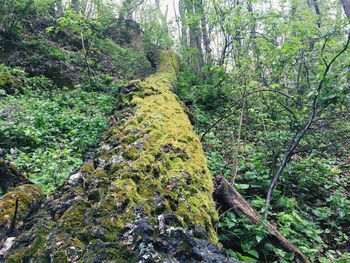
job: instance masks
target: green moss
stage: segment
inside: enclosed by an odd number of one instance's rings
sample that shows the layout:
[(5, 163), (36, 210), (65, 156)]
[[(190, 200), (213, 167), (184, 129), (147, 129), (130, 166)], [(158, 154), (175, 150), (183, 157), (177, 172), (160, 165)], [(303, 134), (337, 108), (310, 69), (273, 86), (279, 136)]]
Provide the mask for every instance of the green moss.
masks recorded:
[(113, 248), (111, 248), (101, 247), (101, 246), (98, 240), (94, 240), (90, 242), (90, 252), (89, 254), (84, 256), (80, 261), (83, 262), (96, 262), (97, 255), (103, 255), (103, 259), (101, 259), (101, 262), (110, 262), (127, 263), (131, 263), (138, 262), (129, 255), (124, 255), (125, 251)]
[(50, 254), (50, 262), (55, 262), (59, 263), (68, 262), (75, 262), (80, 258), (81, 254), (85, 247), (84, 243), (82, 243), (79, 239), (75, 238), (71, 238), (67, 240), (67, 239), (62, 236), (57, 236), (55, 242), (55, 246), (53, 250)]
[[(138, 83), (137, 90), (125, 95), (121, 100), (122, 110), (114, 114), (117, 116), (126, 112), (123, 122), (111, 126), (102, 138), (103, 142), (97, 152), (96, 162), (99, 167), (95, 168), (92, 162), (85, 163), (79, 170), (83, 174), (84, 184), (69, 192), (81, 199), (71, 206), (59, 219), (56, 231), (57, 242), (64, 239), (63, 234), (67, 234), (71, 238), (76, 238), (85, 243), (75, 246), (82, 250), (84, 245), (89, 247), (81, 259), (84, 262), (90, 262), (97, 255), (104, 254), (104, 258), (121, 262), (125, 259), (129, 260), (123, 251), (129, 247), (113, 248), (101, 246), (98, 240), (114, 242), (119, 241), (126, 231), (140, 215), (148, 218), (148, 222), (154, 226), (159, 228), (159, 216), (165, 213), (174, 212), (179, 218), (181, 223), (173, 223), (185, 228), (193, 224), (200, 226), (207, 231), (212, 241), (217, 242), (213, 224), (217, 219), (217, 214), (212, 196), (213, 187), (210, 174), (207, 168), (205, 156), (198, 137), (193, 130), (188, 118), (177, 98), (171, 91), (178, 70), (177, 57), (172, 53), (161, 51), (159, 55), (160, 61), (157, 73)], [(64, 262), (71, 257), (63, 248), (55, 249), (55, 258)], [(88, 231), (94, 227), (103, 228), (103, 237), (97, 237)], [(44, 249), (46, 253), (51, 253), (49, 249)], [(95, 192), (99, 191), (97, 198)]]
[(58, 223), (61, 229), (62, 230), (69, 233), (75, 233), (81, 228), (84, 226), (84, 216), (85, 212), (90, 206), (90, 204), (86, 201), (83, 200), (76, 203), (67, 210), (61, 217)]
[(92, 174), (92, 178), (102, 179), (107, 177), (107, 176), (106, 172), (102, 169), (98, 169)]
[(16, 187), (0, 198), (0, 224), (2, 227), (0, 230), (0, 238), (4, 237), (9, 229), (13, 219), (15, 215), (16, 207), (16, 203), (18, 202), (16, 217), (16, 223), (22, 221), (27, 218), (29, 214), (39, 207), (44, 197), (42, 192), (39, 187), (31, 184), (27, 184)]
[(34, 262), (42, 263), (46, 263), (50, 262), (48, 258), (42, 257), (42, 253), (45, 247), (46, 243), (47, 236), (49, 235), (50, 231), (55, 224), (49, 220), (42, 225), (36, 228), (35, 236), (32, 242), (28, 246), (22, 247), (14, 251), (10, 251), (6, 258), (6, 262), (13, 263), (24, 262), (32, 260), (34, 258), (38, 259)]
[[(106, 209), (118, 209), (116, 204), (124, 203), (124, 207), (132, 207), (141, 202), (143, 207), (147, 214), (153, 214), (156, 209), (152, 203), (157, 194), (167, 198), (162, 207), (163, 211), (171, 209), (183, 219), (186, 226), (197, 224), (207, 230), (212, 240), (217, 241), (216, 235), (212, 223), (218, 219), (214, 203), (211, 196), (213, 189), (210, 173), (206, 166), (206, 160), (198, 137), (194, 132), (187, 116), (177, 98), (171, 91), (178, 68), (176, 55), (161, 50), (159, 54), (160, 61), (156, 74), (149, 77), (144, 82), (138, 82), (138, 91), (128, 95), (127, 103), (135, 107), (134, 117), (128, 120), (122, 129), (114, 129), (108, 133), (121, 140), (124, 146), (123, 155), (127, 161), (113, 164), (110, 170), (117, 175), (118, 179), (111, 184), (118, 190), (103, 202)], [(135, 147), (136, 143), (142, 144), (142, 147)]]
[[(127, 223), (131, 222), (134, 217), (134, 212), (137, 206), (141, 199), (137, 192), (137, 188), (135, 182), (130, 179), (121, 179), (113, 182), (109, 189), (109, 193), (101, 200), (99, 207), (100, 209), (104, 209), (110, 212), (116, 213), (119, 215), (116, 217), (110, 217), (102, 216), (99, 220), (99, 224), (116, 233), (118, 233), (117, 229), (121, 230), (125, 227)], [(117, 234), (110, 233), (108, 236), (116, 238)]]
[(130, 144), (136, 141), (137, 140), (137, 136), (136, 136), (132, 134), (129, 135), (124, 137), (121, 141), (121, 142), (126, 144)]
[(84, 195), (85, 191), (86, 190), (82, 187), (77, 187), (74, 189), (75, 195), (80, 196)]
[(110, 168), (109, 170), (112, 174), (124, 167), (124, 164), (120, 162), (115, 162), (117, 163), (113, 163)]
[(92, 173), (95, 169), (93, 163), (89, 162), (84, 164), (80, 167), (79, 171), (80, 169), (80, 172), (85, 173)]
[(15, 78), (10, 74), (11, 73), (6, 71), (1, 73), (0, 74), (0, 88), (4, 88), (9, 85), (10, 85), (10, 86), (15, 84)]
[(4, 72), (0, 72), (0, 89), (4, 89), (6, 93), (11, 94), (13, 94), (17, 92), (18, 91), (23, 91), (23, 85), (22, 80), (21, 80), (15, 77), (17, 76), (12, 75), (10, 71), (2, 71)]
[(138, 149), (130, 145), (128, 145), (125, 150), (124, 149), (123, 156), (127, 159), (136, 159), (136, 158), (138, 155)]

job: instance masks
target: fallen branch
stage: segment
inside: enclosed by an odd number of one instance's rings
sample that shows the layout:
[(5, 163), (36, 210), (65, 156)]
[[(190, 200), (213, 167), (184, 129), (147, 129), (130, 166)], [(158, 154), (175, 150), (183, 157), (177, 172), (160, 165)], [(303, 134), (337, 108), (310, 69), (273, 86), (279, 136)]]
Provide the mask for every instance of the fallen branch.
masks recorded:
[(266, 231), (269, 235), (269, 239), (273, 242), (272, 243), (281, 248), (285, 251), (289, 253), (294, 253), (296, 258), (296, 262), (301, 263), (310, 263), (311, 261), (296, 247), (292, 244), (279, 232), (275, 226), (266, 221), (263, 221), (258, 213), (251, 206), (229, 182), (222, 176), (217, 176), (215, 179), (215, 184), (214, 199), (219, 203), (228, 209), (232, 209), (238, 216), (243, 217), (248, 217), (254, 224), (259, 225), (263, 225)]

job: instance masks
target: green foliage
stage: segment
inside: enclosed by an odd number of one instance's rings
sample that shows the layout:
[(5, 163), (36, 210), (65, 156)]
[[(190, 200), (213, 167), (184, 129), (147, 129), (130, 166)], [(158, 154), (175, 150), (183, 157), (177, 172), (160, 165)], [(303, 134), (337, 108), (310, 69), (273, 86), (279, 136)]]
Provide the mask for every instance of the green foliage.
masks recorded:
[(28, 78), (23, 94), (10, 95), (3, 98), (0, 103), (1, 114), (0, 119), (0, 146), (4, 152), (6, 157), (28, 173), (30, 179), (40, 185), (47, 194), (62, 183), (70, 172), (81, 164), (83, 156), (89, 149), (95, 145), (100, 135), (107, 127), (107, 118), (113, 109), (114, 99), (112, 95), (107, 93), (87, 92), (80, 89), (68, 90), (58, 90), (49, 79), (42, 77)]
[[(153, 72), (153, 70), (149, 62), (146, 58), (144, 52), (136, 47), (126, 48), (119, 45), (110, 39), (96, 39), (95, 43), (96, 47), (104, 56), (109, 55), (114, 64), (115, 70), (113, 72), (114, 76), (116, 76), (122, 79), (131, 79)], [(98, 63), (97, 68), (101, 70), (103, 69), (104, 65)]]
[[(221, 40), (210, 46), (217, 52), (209, 63), (198, 72), (191, 65), (191, 59), (200, 53), (194, 46), (188, 46), (193, 35), (187, 36), (180, 48), (185, 63), (179, 76), (178, 94), (188, 107), (192, 118), (199, 133), (206, 132), (204, 144), (210, 168), (214, 175), (221, 174), (231, 180), (232, 175), (236, 175), (235, 186), (260, 214), (265, 213), (265, 198), (273, 176), (279, 167), (285, 151), (296, 133), (302, 129), (310, 115), (310, 106), (328, 63), (346, 44), (348, 20), (344, 18), (337, 2), (332, 0), (319, 5), (321, 15), (316, 14), (314, 7), (302, 1), (278, 2), (276, 6), (268, 6), (260, 1), (249, 2), (245, 5), (222, 0), (216, 0), (204, 5), (204, 12), (215, 42), (217, 37)], [(349, 62), (349, 49), (333, 65), (331, 70), (324, 80), (322, 89), (318, 94), (316, 120), (307, 134), (301, 141), (288, 164), (273, 195), (270, 219), (288, 239), (314, 261), (349, 261), (349, 255), (344, 252), (348, 247), (349, 189), (348, 170), (349, 140), (349, 115), (347, 109), (349, 105), (349, 75), (347, 69)], [(293, 256), (275, 248), (264, 238), (266, 234), (244, 220), (227, 213), (222, 216), (219, 225), (219, 233), (224, 246), (231, 249), (230, 253), (234, 258), (246, 260), (238, 256), (247, 256), (263, 262), (293, 262)], [(188, 29), (185, 34), (194, 29), (202, 30), (199, 25), (203, 17), (199, 7), (186, 13), (185, 22)]]
[[(334, 245), (340, 247), (348, 242), (347, 226), (350, 222), (350, 204), (347, 198), (348, 194), (346, 190), (349, 186), (350, 180), (339, 169), (335, 168), (334, 163), (328, 159), (312, 156), (304, 157), (290, 164), (282, 181), (275, 193), (273, 205), (274, 211), (272, 217), (282, 234), (290, 241), (310, 257), (313, 261), (317, 258), (319, 260), (342, 258), (349, 260), (348, 256), (339, 252), (331, 252), (324, 256), (324, 251), (335, 251)], [(243, 218), (237, 217), (231, 212), (223, 216), (219, 224), (220, 240), (225, 244), (229, 242), (238, 242), (242, 244), (243, 252), (250, 257), (261, 258), (267, 257), (272, 261), (274, 256), (280, 258), (280, 262), (291, 262), (294, 257), (274, 248), (265, 238), (266, 234), (262, 229), (257, 227)], [(266, 160), (266, 152), (261, 148), (247, 147), (244, 152), (245, 159), (241, 162), (238, 178), (235, 186), (261, 214), (265, 211), (265, 201), (262, 197), (267, 190), (270, 182), (270, 164)], [(230, 178), (230, 170), (225, 164), (223, 156), (217, 152), (208, 152), (208, 165), (215, 174), (223, 174)], [(213, 141), (209, 139), (209, 146)], [(235, 254), (235, 258), (241, 259)]]
[[(265, 212), (265, 196), (272, 179), (294, 134), (302, 128), (308, 118), (312, 101), (326, 65), (343, 46), (348, 28), (348, 20), (344, 18), (337, 1), (310, 2), (300, 1), (278, 1), (271, 6), (262, 1), (241, 2), (222, 0), (186, 2), (180, 1), (178, 27), (181, 44), (178, 48), (183, 61), (176, 92), (188, 108), (190, 117), (199, 133), (205, 132), (217, 120), (221, 119), (206, 135), (204, 144), (209, 166), (214, 175), (221, 174), (229, 179), (237, 172), (235, 186), (261, 214)], [(94, 0), (58, 12), (61, 2), (50, 0), (7, 0), (0, 7), (0, 36), (11, 40), (0, 47), (1, 55), (8, 65), (25, 67), (26, 72), (18, 68), (0, 65), (0, 147), (5, 156), (27, 171), (31, 179), (49, 192), (62, 183), (66, 175), (82, 162), (82, 156), (97, 142), (99, 135), (107, 126), (107, 117), (113, 106), (113, 90), (125, 79), (138, 78), (152, 72), (150, 64), (145, 58), (145, 52), (157, 47), (170, 48), (174, 45), (171, 36), (172, 28), (159, 8), (139, 0), (123, 2), (119, 15), (123, 18), (138, 17), (143, 33), (135, 22), (136, 28), (125, 28), (127, 23), (115, 19), (116, 14), (110, 3)], [(348, 252), (350, 213), (348, 160), (350, 135), (349, 102), (349, 50), (332, 65), (330, 73), (324, 80), (324, 86), (318, 94), (316, 121), (293, 155), (273, 195), (270, 219), (289, 240), (316, 262), (349, 262), (350, 256)], [(222, 215), (218, 227), (221, 241), (228, 248), (231, 256), (242, 261), (293, 262), (293, 255), (271, 246), (263, 229), (229, 212)], [(207, 41), (213, 42), (207, 50), (204, 33), (209, 33)], [(315, 12), (315, 3), (319, 5), (321, 16)]]
[(142, 11), (148, 14), (142, 17), (141, 25), (144, 31), (142, 38), (143, 45), (146, 50), (151, 50), (156, 47), (157, 48), (161, 48), (165, 49), (167, 48), (171, 48), (173, 44), (169, 31), (169, 29), (166, 18), (157, 7), (148, 6)]
[[(132, 43), (128, 46), (122, 46), (111, 40), (105, 30), (109, 25), (110, 21), (115, 20), (115, 14), (106, 2), (94, 1), (84, 3), (94, 10), (90, 13), (86, 10), (75, 11), (69, 8), (64, 10), (61, 2), (48, 0), (24, 1), (14, 1), (10, 0), (0, 7), (0, 31), (17, 36), (17, 42), (1, 43), (1, 55), (8, 67), (0, 64), (0, 153), (28, 172), (30, 179), (37, 183), (48, 193), (63, 182), (67, 175), (82, 162), (83, 155), (96, 144), (100, 135), (107, 127), (107, 117), (113, 109), (115, 91), (119, 85), (124, 85), (124, 79), (132, 79), (144, 76), (153, 71), (145, 56), (141, 43)], [(26, 70), (21, 69), (14, 66), (18, 66)]]
[(38, 13), (44, 14), (48, 14), (50, 9), (54, 8), (55, 0), (6, 0), (1, 4), (0, 9), (0, 32), (2, 32), (9, 38), (18, 38), (23, 30), (24, 21), (25, 22), (31, 18), (31, 16), (35, 15)]
[(18, 35), (19, 27), (19, 22), (27, 16), (32, 11), (33, 5), (34, 2), (30, 0), (23, 0), (19, 1), (15, 0), (10, 0), (8, 1), (4, 1), (2, 5), (1, 3), (0, 10), (0, 18), (1, 16), (0, 23), (1, 23), (0, 30), (9, 35), (14, 36)]
[(68, 9), (63, 16), (58, 19), (58, 24), (59, 22), (60, 27), (55, 30), (58, 30), (67, 29), (72, 31), (73, 33), (78, 34), (83, 34), (87, 37), (89, 37), (95, 32), (97, 32), (102, 29), (102, 28), (101, 24), (97, 21), (92, 19), (90, 19), (86, 16), (75, 11), (71, 9)]

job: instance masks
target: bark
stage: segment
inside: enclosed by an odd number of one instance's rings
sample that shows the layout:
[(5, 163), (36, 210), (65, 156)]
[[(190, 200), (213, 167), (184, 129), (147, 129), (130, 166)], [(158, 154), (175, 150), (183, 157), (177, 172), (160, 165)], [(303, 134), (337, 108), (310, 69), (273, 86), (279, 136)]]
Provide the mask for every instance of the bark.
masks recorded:
[(181, 23), (181, 35), (180, 37), (181, 41), (181, 45), (184, 50), (187, 51), (188, 47), (188, 41), (187, 43), (188, 38), (187, 34), (186, 17), (186, 6), (184, 0), (179, 0), (179, 11)]
[[(201, 26), (202, 36), (202, 40), (204, 47), (204, 53), (205, 55), (202, 60), (203, 65), (209, 66), (209, 68), (212, 64), (212, 60), (210, 44), (210, 40), (208, 31), (207, 26), (207, 19), (204, 10), (205, 10), (203, 2), (203, 0), (198, 0), (198, 7), (201, 18)], [(211, 76), (210, 72), (209, 74), (204, 73), (203, 75), (203, 79), (205, 79), (209, 77), (211, 77)]]
[(343, 7), (345, 13), (348, 19), (350, 19), (350, 0), (340, 0), (341, 3)]
[(110, 128), (104, 134), (95, 152), (79, 169), (69, 176), (67, 182), (48, 198), (39, 211), (27, 220), (15, 242), (5, 256), (5, 262), (171, 262), (236, 262), (227, 258), (225, 251), (216, 247), (217, 239), (213, 224), (218, 218), (212, 196), (213, 186), (199, 139), (193, 130), (187, 116), (177, 98), (171, 91), (178, 67), (178, 58), (170, 52), (159, 51), (148, 56), (157, 67), (157, 73), (142, 81), (135, 81), (120, 91), (120, 95)]
[(80, 1), (78, 0), (71, 0), (71, 7), (75, 12), (79, 13), (80, 9)]
[[(211, 54), (210, 41), (208, 32), (207, 27), (207, 23), (206, 18), (204, 14), (203, 7), (201, 7), (202, 11), (201, 12), (201, 24), (203, 41), (205, 49), (206, 57), (206, 64), (211, 64)], [(200, 0), (200, 5), (203, 5), (202, 0)]]
[(318, 17), (317, 26), (319, 29), (321, 26), (321, 14), (322, 16), (319, 6), (319, 2), (318, 4), (317, 0), (312, 0), (312, 3), (314, 7), (315, 13), (316, 13)]
[[(199, 74), (204, 63), (203, 59), (202, 36), (202, 32), (201, 28), (200, 21), (195, 20), (188, 23), (189, 39), (190, 40), (189, 47), (194, 50), (196, 50), (190, 56), (190, 64), (197, 74)], [(200, 2), (196, 3), (195, 1), (182, 0), (184, 3), (187, 14), (193, 16), (200, 16), (202, 15), (200, 9)]]
[(63, 4), (61, 0), (58, 0), (54, 3), (56, 3), (56, 16), (59, 17), (63, 16), (64, 14)]
[(226, 209), (232, 209), (238, 216), (245, 217), (249, 218), (253, 223), (259, 225), (263, 225), (265, 229), (269, 235), (270, 240), (278, 247), (282, 248), (286, 252), (295, 254), (295, 262), (306, 263), (311, 263), (311, 261), (297, 248), (292, 244), (278, 231), (276, 227), (267, 222), (264, 222), (259, 215), (250, 205), (228, 181), (224, 177), (220, 176), (216, 178), (216, 184), (215, 189), (214, 196), (217, 202), (225, 206)]

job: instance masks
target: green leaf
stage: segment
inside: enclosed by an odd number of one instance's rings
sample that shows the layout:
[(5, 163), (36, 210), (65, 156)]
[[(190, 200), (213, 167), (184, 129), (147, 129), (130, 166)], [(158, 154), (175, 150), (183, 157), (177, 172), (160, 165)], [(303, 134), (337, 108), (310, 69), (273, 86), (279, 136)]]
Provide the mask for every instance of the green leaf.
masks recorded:
[(243, 260), (245, 262), (256, 262), (258, 261), (254, 258), (240, 254), (239, 252), (234, 252), (236, 253), (239, 260)]
[(251, 186), (248, 184), (236, 184), (234, 185), (236, 189), (237, 188), (239, 190), (244, 190), (249, 188)]

